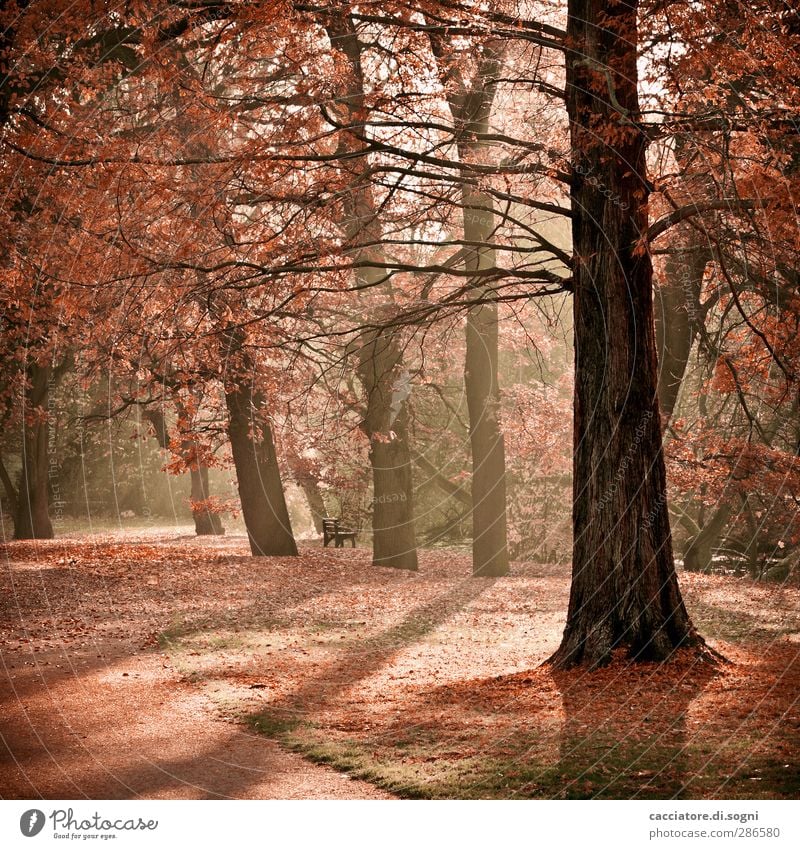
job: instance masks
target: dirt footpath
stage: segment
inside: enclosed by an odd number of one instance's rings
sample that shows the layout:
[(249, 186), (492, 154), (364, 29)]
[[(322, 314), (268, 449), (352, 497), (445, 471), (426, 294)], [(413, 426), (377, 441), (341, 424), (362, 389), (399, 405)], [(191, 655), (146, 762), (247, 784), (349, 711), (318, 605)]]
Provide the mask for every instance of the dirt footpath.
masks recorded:
[[(391, 798), (385, 793), (324, 766), (313, 764), (242, 725), (221, 720), (204, 696), (175, 669), (151, 637), (147, 646), (147, 631), (170, 612), (162, 608), (160, 617), (146, 605), (121, 603), (120, 587), (128, 587), (136, 599), (142, 599), (136, 583), (88, 582), (75, 563), (60, 563), (56, 543), (46, 544), (38, 552), (15, 545), (7, 546), (0, 595), (4, 600), (0, 647), (0, 799), (121, 799), (141, 797), (155, 799), (344, 799)], [(115, 608), (110, 612), (103, 596), (113, 591)]]
[(101, 668), (65, 670), (55, 668), (59, 655), (49, 655), (49, 666), (25, 667), (22, 671), (5, 669), (0, 679), (3, 750), (0, 760), (0, 798), (112, 798), (193, 799), (225, 798), (246, 799), (342, 799), (389, 798), (387, 794), (326, 767), (315, 765), (242, 727), (216, 719), (204, 697), (194, 692), (192, 685), (179, 683), (175, 671), (152, 654), (135, 656), (119, 654)]

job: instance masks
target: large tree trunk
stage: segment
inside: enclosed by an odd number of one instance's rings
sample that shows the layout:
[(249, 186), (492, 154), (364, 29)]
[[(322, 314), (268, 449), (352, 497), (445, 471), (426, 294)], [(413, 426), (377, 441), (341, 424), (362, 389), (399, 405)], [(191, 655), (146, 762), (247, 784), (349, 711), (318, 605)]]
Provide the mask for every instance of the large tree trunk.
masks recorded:
[(256, 556), (294, 556), (298, 553), (292, 531), (280, 475), (271, 427), (263, 414), (263, 400), (248, 384), (241, 384), (226, 393), (226, 403), (229, 416), (228, 431), (237, 478), (243, 516), (247, 530), (252, 554)]
[(48, 474), (49, 470), (48, 455), (49, 424), (47, 418), (47, 409), (52, 371), (50, 367), (31, 364), (28, 370), (30, 386), (25, 392), (22, 403), (22, 466), (17, 494), (14, 522), (14, 538), (19, 540), (26, 539), (51, 539), (54, 535), (48, 508)]
[(366, 392), (366, 409), (362, 427), (370, 442), (370, 458), (373, 480), (373, 565), (413, 570), (418, 569), (413, 507), (412, 461), (407, 422), (407, 410), (401, 369), (402, 352), (392, 332), (369, 331), (359, 352), (358, 374)]
[(571, 190), (573, 220), (575, 371), (573, 497), (573, 571), (567, 623), (561, 646), (551, 660), (560, 667), (583, 663), (594, 666), (609, 662), (615, 648), (625, 647), (634, 659), (665, 659), (678, 647), (700, 642), (684, 606), (674, 568), (657, 391), (657, 365), (653, 318), (652, 269), (646, 243), (641, 242), (647, 227), (646, 139), (635, 123), (639, 117), (637, 82), (637, 1), (610, 6), (601, 0), (569, 0), (568, 18), (567, 101), (575, 173)]

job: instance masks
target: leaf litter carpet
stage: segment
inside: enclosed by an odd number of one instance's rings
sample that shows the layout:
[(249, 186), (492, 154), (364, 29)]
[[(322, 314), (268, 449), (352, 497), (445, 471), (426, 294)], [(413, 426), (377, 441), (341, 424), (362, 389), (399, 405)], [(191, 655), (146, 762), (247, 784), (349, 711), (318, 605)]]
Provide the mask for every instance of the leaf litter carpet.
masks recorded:
[(798, 787), (800, 660), (798, 588), (719, 576), (680, 575), (695, 624), (731, 662), (713, 669), (682, 655), (666, 666), (634, 665), (620, 658), (604, 670), (558, 673), (541, 664), (558, 646), (569, 589), (565, 566), (515, 562), (511, 577), (472, 579), (468, 556), (448, 550), (423, 551), (419, 574), (372, 567), (367, 550), (303, 548), (299, 558), (251, 558), (244, 537), (196, 538), (186, 531), (156, 529), (4, 545), (0, 596), (0, 798), (334, 798), (443, 797), (552, 798), (793, 797)]

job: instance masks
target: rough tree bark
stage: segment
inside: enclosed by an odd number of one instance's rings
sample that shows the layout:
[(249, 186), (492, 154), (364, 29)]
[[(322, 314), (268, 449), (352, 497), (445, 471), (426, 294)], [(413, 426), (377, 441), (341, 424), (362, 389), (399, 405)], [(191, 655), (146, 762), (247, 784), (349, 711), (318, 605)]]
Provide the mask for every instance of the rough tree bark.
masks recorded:
[(49, 516), (48, 465), (48, 448), (49, 426), (47, 410), (53, 372), (52, 368), (31, 363), (28, 368), (29, 387), (23, 395), (21, 412), (22, 430), (22, 465), (17, 493), (14, 520), (14, 538), (19, 540), (26, 539), (51, 539), (54, 535), (52, 523)]
[(574, 174), (571, 190), (573, 218), (575, 370), (573, 492), (573, 565), (568, 617), (561, 646), (550, 660), (562, 668), (580, 663), (595, 666), (609, 662), (615, 649), (624, 647), (634, 659), (666, 659), (677, 647), (702, 643), (685, 609), (674, 568), (657, 391), (657, 366), (653, 316), (652, 265), (643, 235), (647, 229), (646, 137), (636, 124), (639, 117), (637, 82), (637, 0), (611, 5), (599, 0), (568, 0), (567, 100)]
[(226, 404), (228, 412), (228, 432), (237, 478), (242, 510), (252, 554), (256, 556), (294, 556), (298, 553), (292, 530), (280, 475), (271, 427), (265, 416), (263, 398), (246, 380), (240, 379), (236, 386), (226, 387)]

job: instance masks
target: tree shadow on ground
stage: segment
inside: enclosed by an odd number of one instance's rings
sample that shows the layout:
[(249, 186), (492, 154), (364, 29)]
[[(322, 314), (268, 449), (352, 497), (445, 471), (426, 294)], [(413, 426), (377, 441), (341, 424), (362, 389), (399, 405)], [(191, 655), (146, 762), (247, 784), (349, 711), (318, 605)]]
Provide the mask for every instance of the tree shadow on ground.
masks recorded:
[[(451, 588), (424, 604), (415, 607), (397, 624), (363, 640), (356, 645), (341, 649), (341, 655), (319, 673), (300, 685), (284, 698), (269, 705), (270, 713), (295, 718), (310, 715), (332, 703), (348, 689), (367, 679), (382, 668), (400, 651), (417, 643), (493, 586), (497, 578), (471, 578)], [(353, 710), (358, 711), (358, 702), (353, 702)]]
[(742, 647), (727, 645), (725, 655), (733, 662), (692, 705), (689, 714), (692, 728), (689, 743), (694, 753), (695, 769), (687, 776), (685, 792), (712, 798), (797, 798), (800, 793), (800, 711), (800, 645), (790, 640), (781, 639)]
[(689, 709), (720, 672), (714, 665), (696, 660), (695, 654), (687, 653), (685, 658), (678, 658), (666, 664), (637, 664), (619, 657), (607, 668), (591, 671), (577, 669), (566, 671), (552, 670), (551, 677), (561, 695), (564, 719), (560, 737), (558, 762), (552, 768), (551, 782), (563, 777), (560, 798), (679, 798), (683, 796), (692, 768), (687, 723)]
[(740, 643), (748, 643), (770, 641), (787, 634), (797, 633), (800, 628), (800, 611), (795, 610), (768, 608), (755, 613), (746, 611), (734, 606), (728, 607), (718, 604), (712, 604), (699, 599), (693, 599), (691, 606), (693, 620), (701, 633), (731, 642)]

